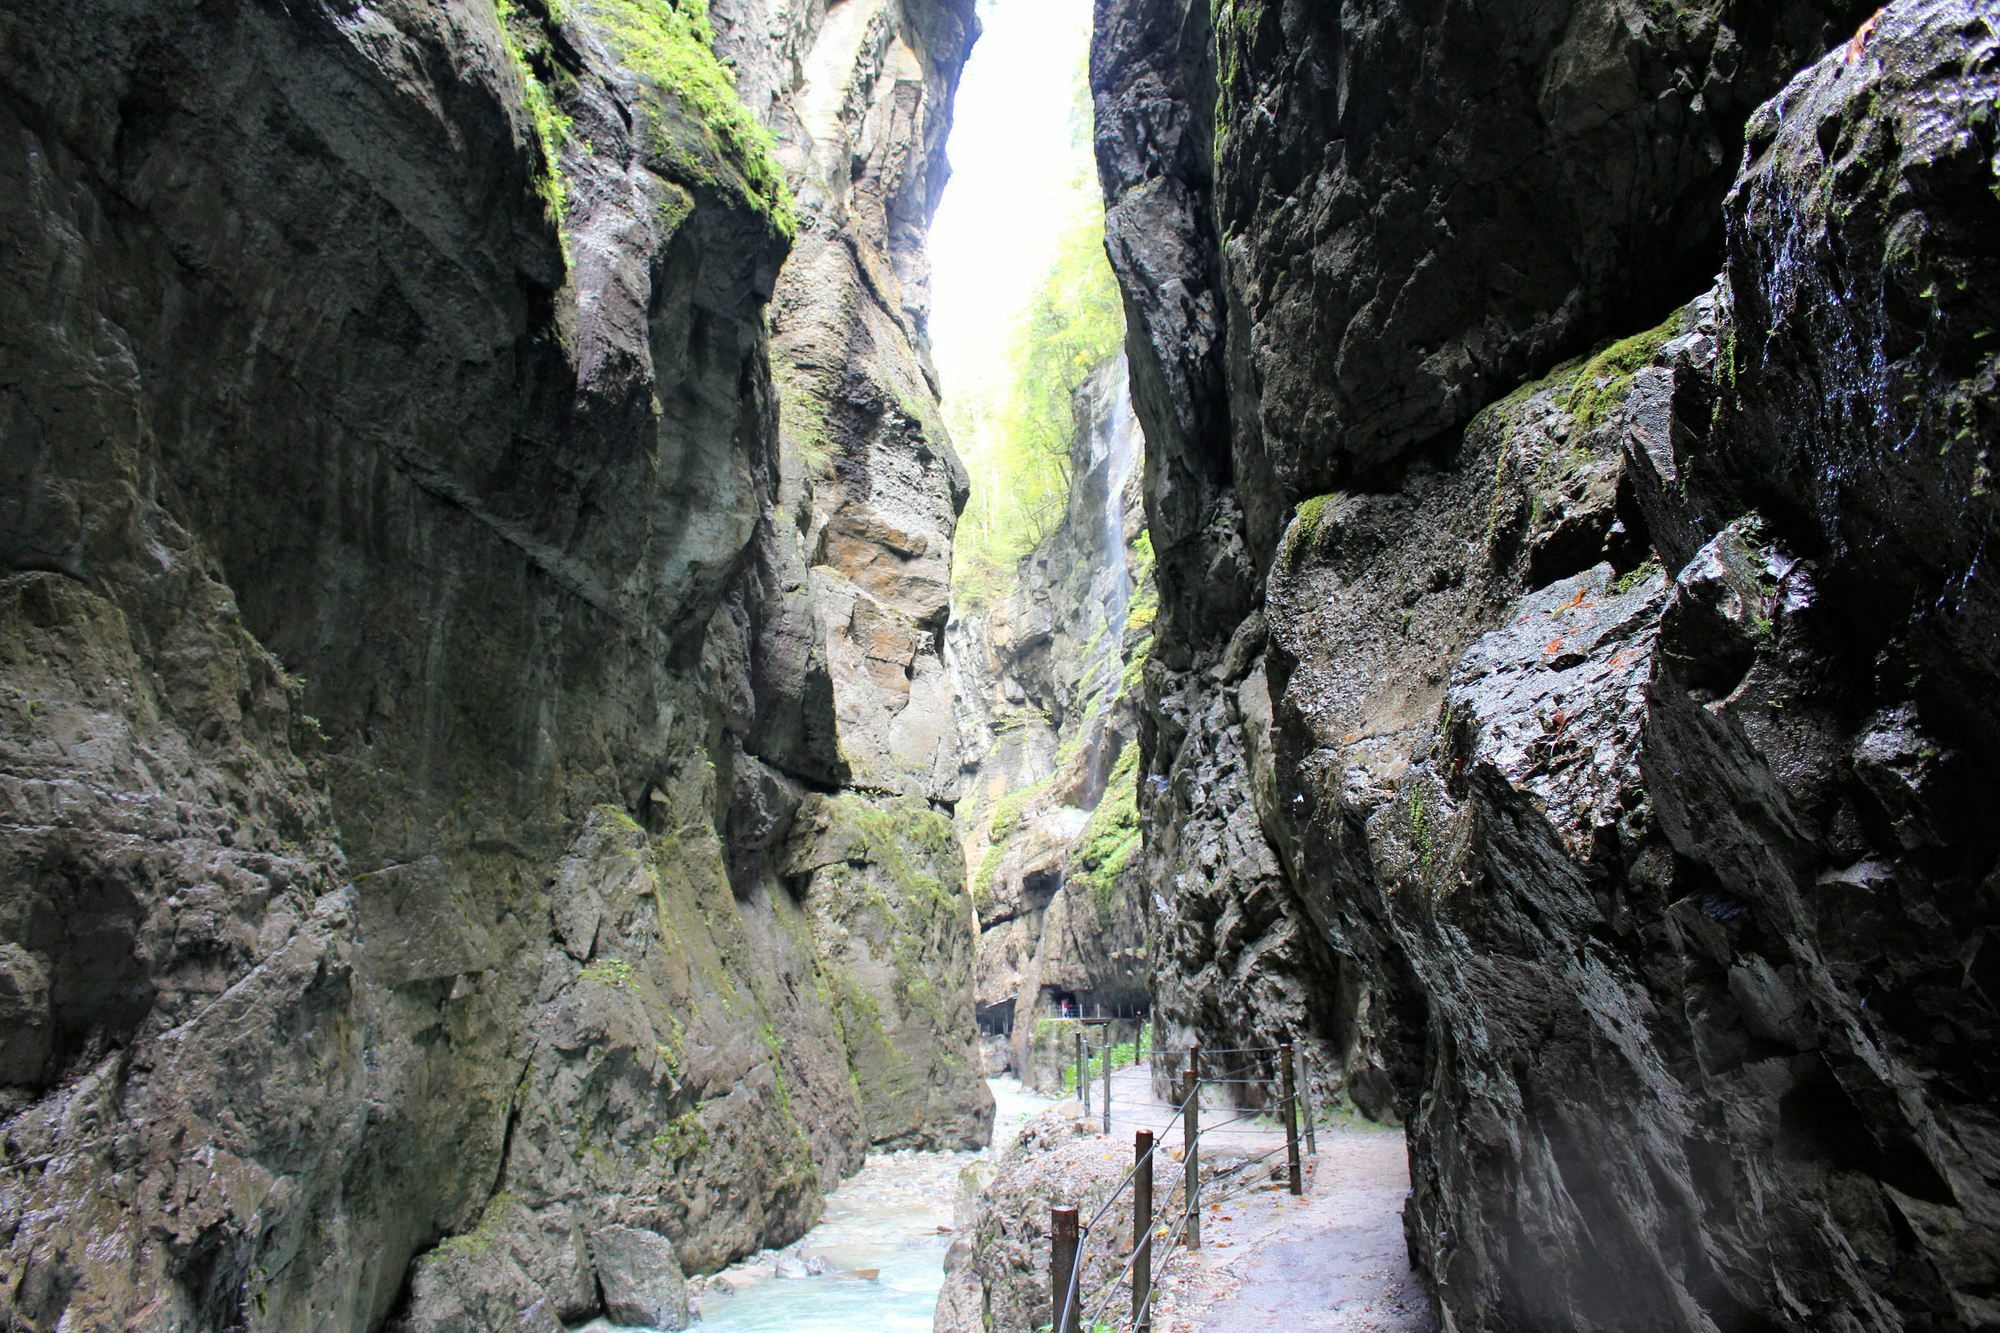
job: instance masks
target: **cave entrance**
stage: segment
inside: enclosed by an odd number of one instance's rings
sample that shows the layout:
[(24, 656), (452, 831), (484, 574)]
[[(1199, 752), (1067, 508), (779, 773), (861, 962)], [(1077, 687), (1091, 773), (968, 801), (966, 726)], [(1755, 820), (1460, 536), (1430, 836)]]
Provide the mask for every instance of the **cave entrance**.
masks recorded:
[(977, 1025), (981, 1036), (1011, 1036), (1014, 1025), (1014, 1013), (1016, 1000), (1007, 998), (994, 1004), (978, 1004), (976, 1015)]

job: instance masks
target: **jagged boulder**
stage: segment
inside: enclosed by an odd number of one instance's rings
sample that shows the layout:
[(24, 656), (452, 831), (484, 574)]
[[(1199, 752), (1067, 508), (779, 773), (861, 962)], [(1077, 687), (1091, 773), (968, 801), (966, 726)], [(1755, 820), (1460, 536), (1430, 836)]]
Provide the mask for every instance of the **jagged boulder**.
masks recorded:
[(597, 1229), (590, 1237), (591, 1256), (604, 1296), (605, 1313), (616, 1324), (648, 1327), (674, 1333), (689, 1326), (691, 1318), (687, 1287), (674, 1257), (674, 1247), (666, 1238), (647, 1230), (615, 1225)]

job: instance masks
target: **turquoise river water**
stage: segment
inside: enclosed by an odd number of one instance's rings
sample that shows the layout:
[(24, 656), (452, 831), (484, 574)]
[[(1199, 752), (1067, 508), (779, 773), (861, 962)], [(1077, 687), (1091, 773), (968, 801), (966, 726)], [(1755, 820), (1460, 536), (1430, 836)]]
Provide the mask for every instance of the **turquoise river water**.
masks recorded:
[[(982, 1152), (901, 1152), (878, 1154), (827, 1198), (821, 1222), (794, 1246), (753, 1256), (721, 1274), (732, 1291), (708, 1290), (701, 1295), (699, 1333), (930, 1333), (962, 1170), (974, 1161), (1002, 1153), (1029, 1118), (1051, 1104), (1011, 1079), (988, 1080), (996, 1099), (995, 1144)], [(818, 1276), (777, 1277), (780, 1253), (788, 1257), (786, 1272), (797, 1273), (806, 1255), (823, 1260), (826, 1271)], [(618, 1327), (599, 1319), (578, 1333), (611, 1333)]]

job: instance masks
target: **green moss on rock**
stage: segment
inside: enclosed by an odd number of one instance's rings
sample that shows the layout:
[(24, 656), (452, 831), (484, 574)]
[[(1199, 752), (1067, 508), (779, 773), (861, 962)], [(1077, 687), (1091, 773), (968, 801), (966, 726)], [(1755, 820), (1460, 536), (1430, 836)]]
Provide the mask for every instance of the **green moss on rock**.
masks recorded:
[(676, 169), (702, 184), (725, 186), (702, 156), (728, 167), (745, 202), (788, 241), (796, 232), (797, 222), (791, 193), (776, 159), (774, 138), (738, 97), (732, 72), (715, 56), (707, 0), (581, 0), (580, 13), (607, 38), (622, 66), (651, 82), (680, 106), (681, 117), (662, 116), (660, 108), (649, 108), (649, 148), (668, 158)]
[(1117, 904), (1119, 879), (1142, 843), (1137, 807), (1138, 745), (1127, 744), (1113, 768), (1103, 796), (1071, 850), (1066, 884), (1082, 890), (1093, 904), (1101, 922), (1108, 924)]
[(1661, 325), (1612, 344), (1591, 357), (1576, 374), (1562, 405), (1583, 431), (1596, 428), (1628, 396), (1634, 375), (1654, 359), (1662, 346), (1682, 331), (1682, 316), (1678, 310)]
[(932, 859), (957, 853), (950, 820), (919, 800), (905, 799), (877, 805), (859, 797), (843, 797), (837, 804), (842, 819), (848, 824), (847, 836), (869, 862), (883, 871), (907, 901), (934, 901), (949, 907), (954, 898), (938, 875), (931, 873), (925, 863)]
[[(550, 39), (544, 26), (509, 0), (493, 0), (493, 8), (503, 43), (522, 85), (523, 101), (540, 152), (541, 162), (535, 175), (536, 187), (552, 223), (560, 226), (567, 214), (568, 188), (560, 157), (572, 131), (572, 119), (561, 110), (556, 94), (559, 68), (553, 58)], [(551, 4), (551, 14), (559, 20), (567, 8)]]
[(653, 1136), (651, 1146), (657, 1153), (671, 1161), (677, 1162), (706, 1149), (710, 1141), (710, 1133), (695, 1110), (689, 1110), (671, 1121), (663, 1131)]
[(431, 1256), (433, 1262), (472, 1261), (480, 1259), (492, 1251), (516, 1202), (512, 1194), (504, 1191), (494, 1195), (483, 1210), (478, 1221), (472, 1229), (446, 1238), (435, 1247)]
[(1298, 505), (1294, 521), (1283, 538), (1283, 558), (1287, 567), (1295, 567), (1299, 560), (1317, 549), (1323, 536), (1328, 510), (1336, 496), (1331, 493), (1308, 498)]
[(604, 985), (618, 989), (629, 987), (634, 979), (634, 969), (630, 963), (618, 958), (604, 958), (591, 963), (580, 972), (580, 980)]

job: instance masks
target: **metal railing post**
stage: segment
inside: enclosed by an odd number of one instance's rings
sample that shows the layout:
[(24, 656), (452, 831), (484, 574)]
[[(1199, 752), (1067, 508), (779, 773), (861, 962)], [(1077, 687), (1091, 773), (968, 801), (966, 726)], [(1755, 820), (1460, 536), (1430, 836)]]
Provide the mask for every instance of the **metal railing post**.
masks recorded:
[(1316, 1120), (1306, 1068), (1305, 1052), (1303, 1046), (1296, 1050), (1297, 1078), (1303, 1116), (1307, 1152), (1316, 1157), (1317, 1153), (1315, 1124)]
[(1201, 1248), (1199, 1182), (1199, 1101), (1200, 1079), (1199, 1068), (1200, 1048), (1197, 1044), (1190, 1047), (1184, 1085), (1185, 1109), (1183, 1114), (1185, 1189), (1188, 1218), (1184, 1242), (1187, 1249), (1197, 1250)]
[(1054, 1207), (1052, 1211), (1052, 1252), (1051, 1265), (1052, 1325), (1056, 1333), (1078, 1333), (1080, 1320), (1080, 1289), (1077, 1301), (1072, 1305), (1068, 1300), (1078, 1264), (1079, 1248), (1079, 1210), (1075, 1207)]
[(1295, 1197), (1302, 1195), (1302, 1173), (1300, 1153), (1297, 1096), (1293, 1044), (1287, 1039), (1280, 1046), (1281, 1091), (1286, 1139), (1289, 1193)]
[(1131, 1299), (1135, 1333), (1150, 1333), (1150, 1299), (1152, 1268), (1153, 1164), (1152, 1155), (1154, 1136), (1151, 1131), (1139, 1130), (1135, 1136), (1134, 1221), (1133, 1225), (1134, 1251), (1132, 1270)]
[[(1108, 1135), (1112, 1130), (1112, 1046), (1107, 1042), (1100, 1054), (1102, 1069), (1102, 1129)], [(1107, 1036), (1110, 1029), (1106, 1028)]]
[(1086, 1114), (1090, 1107), (1090, 1090), (1086, 1076), (1085, 1041), (1080, 1023), (1074, 1032), (1074, 1048), (1076, 1092)]

